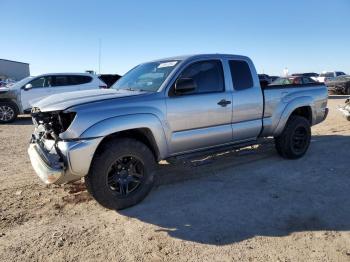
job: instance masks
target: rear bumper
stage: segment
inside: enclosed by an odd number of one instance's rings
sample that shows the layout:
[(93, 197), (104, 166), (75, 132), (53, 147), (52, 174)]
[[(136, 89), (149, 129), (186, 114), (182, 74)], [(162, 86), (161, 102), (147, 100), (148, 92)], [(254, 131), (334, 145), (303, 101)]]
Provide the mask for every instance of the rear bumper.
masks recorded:
[(28, 152), (32, 166), (35, 172), (44, 183), (49, 184), (62, 184), (75, 181), (86, 175), (89, 170), (94, 153), (102, 138), (94, 138), (94, 139), (74, 141), (69, 142), (61, 141), (57, 143), (57, 151), (54, 146), (54, 142), (51, 140), (40, 143), (33, 142), (29, 145)]

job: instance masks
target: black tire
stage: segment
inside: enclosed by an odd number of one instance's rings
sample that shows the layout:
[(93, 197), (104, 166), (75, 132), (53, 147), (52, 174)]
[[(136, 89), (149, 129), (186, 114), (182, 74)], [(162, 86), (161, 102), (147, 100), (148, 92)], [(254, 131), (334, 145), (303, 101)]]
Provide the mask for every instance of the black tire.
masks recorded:
[(10, 123), (14, 121), (17, 117), (19, 112), (17, 107), (14, 103), (10, 102), (0, 102), (0, 124)]
[(90, 194), (96, 199), (98, 203), (107, 208), (118, 210), (124, 209), (132, 206), (142, 201), (152, 189), (154, 182), (154, 174), (156, 163), (154, 156), (150, 149), (144, 144), (134, 139), (126, 138), (119, 138), (105, 144), (102, 147), (94, 158), (91, 165), (89, 173), (85, 178), (85, 183)]
[(290, 159), (297, 159), (303, 156), (307, 151), (310, 144), (311, 136), (311, 127), (309, 121), (305, 118), (300, 116), (296, 116), (292, 115), (289, 119), (284, 130), (281, 135), (275, 138), (275, 146), (277, 151), (282, 157)]
[(345, 88), (344, 93), (344, 95), (350, 95), (350, 85), (349, 85)]

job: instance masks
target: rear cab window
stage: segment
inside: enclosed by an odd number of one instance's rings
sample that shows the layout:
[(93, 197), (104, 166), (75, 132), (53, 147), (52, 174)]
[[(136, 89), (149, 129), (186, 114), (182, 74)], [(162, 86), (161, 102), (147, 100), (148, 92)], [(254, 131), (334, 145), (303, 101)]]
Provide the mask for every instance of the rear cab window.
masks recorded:
[(251, 88), (254, 86), (253, 80), (252, 76), (251, 71), (247, 62), (242, 60), (231, 60), (230, 59), (229, 64), (231, 75), (234, 90), (243, 90)]

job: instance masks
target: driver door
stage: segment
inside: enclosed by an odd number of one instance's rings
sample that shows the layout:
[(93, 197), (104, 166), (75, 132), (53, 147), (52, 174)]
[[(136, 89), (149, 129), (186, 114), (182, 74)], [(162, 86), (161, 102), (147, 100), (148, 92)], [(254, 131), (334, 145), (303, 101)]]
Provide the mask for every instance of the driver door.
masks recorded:
[(178, 79), (186, 79), (190, 78), (196, 86), (193, 91), (180, 94), (176, 94), (174, 85), (169, 92), (169, 96), (166, 101), (167, 111), (167, 121), (170, 129), (169, 146), (172, 155), (197, 150), (231, 142), (232, 140), (232, 129), (231, 125), (232, 113), (232, 94), (225, 88), (225, 84), (222, 65), (220, 60), (208, 60), (193, 63), (186, 67), (180, 75)]

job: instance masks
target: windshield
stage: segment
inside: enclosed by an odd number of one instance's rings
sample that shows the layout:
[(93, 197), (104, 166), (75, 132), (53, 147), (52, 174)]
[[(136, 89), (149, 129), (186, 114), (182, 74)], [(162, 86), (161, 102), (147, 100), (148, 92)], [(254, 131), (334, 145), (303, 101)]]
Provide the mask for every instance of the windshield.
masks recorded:
[(179, 61), (171, 61), (151, 62), (139, 65), (134, 68), (127, 73), (114, 84), (111, 88), (118, 89), (131, 90), (135, 90), (153, 92), (157, 91), (163, 83), (168, 76), (172, 71)]
[(13, 88), (18, 88), (16, 87), (20, 88), (29, 82), (29, 81), (35, 77), (31, 76), (28, 76), (30, 77), (27, 77), (17, 82), (10, 86), (8, 87)]

